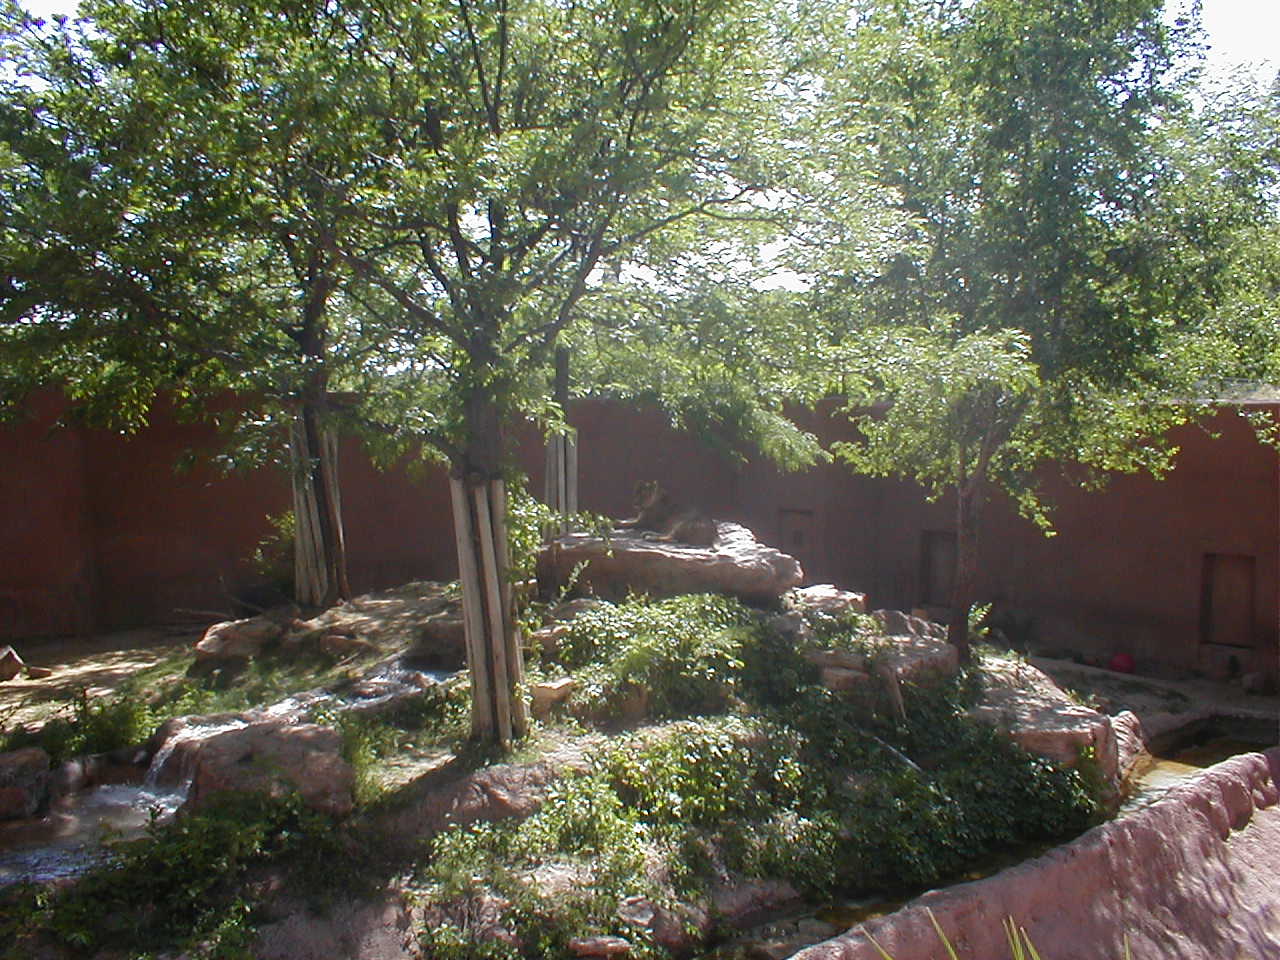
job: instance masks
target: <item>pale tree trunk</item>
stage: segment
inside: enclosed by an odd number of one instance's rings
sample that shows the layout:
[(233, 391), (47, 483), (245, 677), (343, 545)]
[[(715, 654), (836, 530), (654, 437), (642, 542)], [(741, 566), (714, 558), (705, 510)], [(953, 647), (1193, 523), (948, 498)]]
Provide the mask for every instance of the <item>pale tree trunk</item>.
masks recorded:
[[(558, 517), (552, 529), (546, 532), (550, 536), (567, 534), (570, 529), (569, 517), (578, 512), (578, 453), (576, 436), (569, 431), (553, 435), (547, 443), (545, 478), (544, 501)], [(556, 353), (555, 399), (563, 412), (568, 413), (569, 350), (561, 346)]]
[(305, 407), (290, 428), (291, 473), (295, 530), (295, 599), (300, 605), (328, 607), (338, 600), (351, 597), (346, 568), (345, 545), (337, 470), (337, 441), (334, 432), (320, 425), (316, 416)]
[(969, 482), (959, 485), (956, 492), (956, 563), (948, 628), (948, 641), (957, 648), (961, 662), (968, 663), (971, 658), (969, 638), (969, 614), (973, 604), (977, 572), (977, 531), (981, 505), (980, 478), (972, 477)]
[(468, 401), (469, 446), (462, 465), (456, 465), (450, 474), (455, 533), (463, 598), (463, 615), (467, 654), (472, 684), (472, 737), (506, 746), (527, 733), (528, 715), (523, 691), (524, 679), (522, 652), (512, 607), (506, 489), (500, 473), (501, 430), (496, 406), (479, 390)]

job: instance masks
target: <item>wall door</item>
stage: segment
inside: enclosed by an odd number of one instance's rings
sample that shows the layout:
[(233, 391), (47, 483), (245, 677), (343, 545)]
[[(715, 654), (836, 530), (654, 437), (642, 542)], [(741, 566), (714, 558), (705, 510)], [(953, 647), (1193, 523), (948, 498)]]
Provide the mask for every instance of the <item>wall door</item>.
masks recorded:
[(1247, 648), (1254, 648), (1256, 641), (1254, 617), (1255, 603), (1255, 557), (1247, 555), (1223, 554), (1206, 554), (1203, 559), (1201, 605), (1201, 642)]

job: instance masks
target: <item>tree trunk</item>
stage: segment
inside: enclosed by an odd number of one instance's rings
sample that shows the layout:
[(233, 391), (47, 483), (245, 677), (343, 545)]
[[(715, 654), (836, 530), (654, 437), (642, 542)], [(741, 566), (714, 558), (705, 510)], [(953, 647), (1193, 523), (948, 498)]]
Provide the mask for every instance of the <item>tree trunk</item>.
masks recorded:
[(951, 609), (948, 627), (948, 641), (957, 648), (961, 662), (966, 664), (971, 658), (969, 635), (969, 614), (973, 603), (977, 569), (977, 538), (978, 518), (981, 506), (979, 478), (975, 477), (967, 483), (959, 485), (956, 494), (956, 564), (951, 601)]
[(337, 472), (337, 442), (334, 432), (324, 426), (314, 405), (305, 401), (290, 430), (291, 472), (295, 526), (295, 599), (303, 606), (332, 606), (337, 600), (349, 598), (351, 593), (347, 577), (344, 534), (341, 516), (340, 491)]
[[(558, 517), (551, 530), (545, 531), (548, 536), (564, 535), (570, 531), (569, 517), (578, 512), (578, 455), (576, 438), (570, 430), (551, 436), (547, 445), (544, 501)], [(561, 346), (556, 352), (554, 398), (567, 417), (569, 369), (569, 350)]]
[(496, 407), (477, 393), (468, 403), (469, 436), (471, 440), (463, 464), (456, 464), (450, 475), (455, 532), (463, 597), (463, 615), (467, 654), (472, 682), (472, 737), (483, 740), (494, 740), (505, 747), (527, 732), (527, 711), (523, 690), (523, 660), (511, 603), (506, 490), (499, 471), (501, 436)]

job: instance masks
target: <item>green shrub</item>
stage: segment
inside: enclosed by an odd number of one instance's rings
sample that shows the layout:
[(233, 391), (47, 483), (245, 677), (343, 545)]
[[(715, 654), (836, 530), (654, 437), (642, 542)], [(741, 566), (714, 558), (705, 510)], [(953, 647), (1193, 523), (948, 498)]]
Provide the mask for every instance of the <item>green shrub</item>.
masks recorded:
[(145, 743), (160, 719), (145, 698), (125, 695), (104, 699), (92, 699), (85, 688), (74, 695), (69, 707), (69, 716), (56, 717), (35, 731), (18, 730), (7, 734), (0, 743), (0, 752), (34, 745), (44, 749), (55, 764), (74, 757), (108, 752)]

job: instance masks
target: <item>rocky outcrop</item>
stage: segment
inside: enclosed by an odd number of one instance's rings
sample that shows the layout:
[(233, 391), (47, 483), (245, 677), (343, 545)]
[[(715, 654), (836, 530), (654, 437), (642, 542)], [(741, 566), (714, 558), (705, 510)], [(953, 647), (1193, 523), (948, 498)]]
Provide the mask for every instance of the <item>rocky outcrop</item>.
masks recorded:
[(306, 805), (323, 813), (340, 816), (350, 813), (354, 805), (355, 776), (352, 767), (341, 755), (341, 737), (335, 729), (312, 724), (293, 725), (280, 721), (267, 721), (252, 724), (179, 745), (190, 749), (191, 786), (182, 810), (198, 810), (223, 792), (256, 792), (281, 797), (296, 791)]
[(970, 711), (973, 716), (1007, 730), (1013, 739), (1027, 750), (1068, 766), (1074, 765), (1085, 751), (1089, 751), (1105, 779), (1114, 786), (1119, 784), (1119, 761), (1110, 719), (1106, 715), (1074, 701), (1045, 674), (1031, 664), (1021, 661), (988, 660), (985, 666), (986, 685), (981, 702)]
[(28, 747), (0, 754), (0, 820), (31, 818), (44, 806), (48, 797), (50, 776), (50, 756), (40, 747)]
[(937, 955), (940, 946), (927, 910), (931, 910), (962, 958), (1008, 957), (1001, 921), (1011, 915), (1045, 956), (1057, 960), (1089, 960), (1124, 956), (1125, 939), (1133, 957), (1166, 960), (1221, 960), (1228, 957), (1280, 957), (1280, 926), (1277, 922), (1275, 871), (1280, 855), (1280, 747), (1264, 753), (1237, 756), (1172, 789), (1161, 800), (1129, 816), (1098, 826), (1073, 842), (988, 878), (925, 894), (893, 914), (855, 926), (838, 937), (799, 952), (794, 960), (880, 960), (881, 956), (864, 934), (869, 933), (894, 957), (904, 960)]
[(553, 541), (540, 552), (537, 565), (539, 589), (548, 597), (569, 584), (576, 569), (582, 568), (574, 585), (577, 591), (611, 599), (624, 599), (630, 592), (664, 596), (704, 592), (726, 593), (749, 602), (771, 602), (801, 582), (804, 574), (797, 559), (759, 542), (749, 530), (737, 524), (720, 522), (716, 543), (708, 548), (652, 539), (631, 531), (615, 532), (607, 538), (586, 534), (571, 534)]

